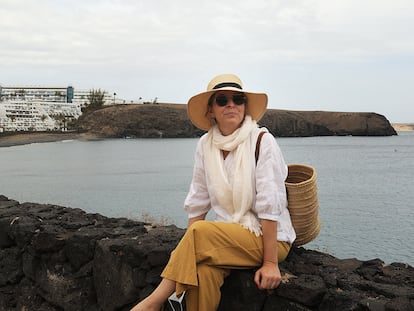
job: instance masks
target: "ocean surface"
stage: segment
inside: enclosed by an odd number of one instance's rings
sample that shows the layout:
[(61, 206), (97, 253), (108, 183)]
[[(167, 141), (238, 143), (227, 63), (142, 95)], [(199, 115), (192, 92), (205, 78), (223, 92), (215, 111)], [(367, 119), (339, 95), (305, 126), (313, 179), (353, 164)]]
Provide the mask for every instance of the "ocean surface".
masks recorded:
[[(47, 203), (82, 209), (112, 217), (124, 217), (164, 224), (173, 223), (182, 228), (186, 227), (187, 220), (182, 207), (191, 179), (194, 154), (197, 139), (119, 139), (98, 141), (67, 141), (0, 148), (0, 193), (20, 202)], [(407, 263), (414, 266), (414, 132), (399, 132), (399, 136), (385, 137), (333, 137), (277, 138), (287, 163), (305, 163), (315, 167), (318, 174), (321, 227), (320, 236), (304, 247), (329, 253), (340, 258), (357, 258), (363, 260), (379, 258), (387, 263), (396, 262)]]

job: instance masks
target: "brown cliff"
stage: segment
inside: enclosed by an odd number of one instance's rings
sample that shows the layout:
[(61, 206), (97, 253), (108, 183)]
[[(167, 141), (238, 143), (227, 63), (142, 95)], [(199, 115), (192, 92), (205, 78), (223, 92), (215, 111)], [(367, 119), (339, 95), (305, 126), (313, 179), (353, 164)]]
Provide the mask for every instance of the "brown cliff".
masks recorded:
[[(123, 137), (146, 138), (156, 137), (173, 138), (196, 137), (201, 136), (204, 132), (194, 127), (188, 119), (185, 105), (177, 104), (148, 104), (146, 105), (124, 105), (110, 106), (82, 115), (76, 125), (77, 129), (102, 138), (118, 138)], [(294, 111), (269, 109), (260, 122), (260, 126), (266, 126), (275, 136), (282, 137), (330, 136), (337, 135), (370, 136), (389, 136), (398, 134), (384, 116), (374, 113), (307, 111)]]

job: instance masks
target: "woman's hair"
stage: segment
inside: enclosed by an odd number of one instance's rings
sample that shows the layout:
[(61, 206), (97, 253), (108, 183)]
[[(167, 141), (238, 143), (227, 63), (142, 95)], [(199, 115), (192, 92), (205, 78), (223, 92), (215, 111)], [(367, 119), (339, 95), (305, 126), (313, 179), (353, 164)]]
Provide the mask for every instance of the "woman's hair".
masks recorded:
[(215, 93), (213, 93), (210, 97), (208, 101), (207, 110), (205, 114), (206, 117), (208, 117), (208, 115), (210, 112), (210, 110), (213, 104)]
[(210, 97), (208, 101), (208, 107), (212, 107), (214, 99), (214, 97), (216, 93), (213, 93)]

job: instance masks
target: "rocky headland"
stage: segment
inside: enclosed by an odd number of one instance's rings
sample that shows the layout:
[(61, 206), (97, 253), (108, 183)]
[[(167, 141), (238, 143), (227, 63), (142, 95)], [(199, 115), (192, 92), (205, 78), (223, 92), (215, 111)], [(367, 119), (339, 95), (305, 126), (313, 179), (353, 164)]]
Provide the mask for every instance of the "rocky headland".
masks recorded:
[[(108, 106), (81, 116), (75, 126), (79, 132), (86, 132), (98, 138), (118, 138), (122, 137), (143, 138), (154, 138), (158, 137), (171, 138), (200, 137), (204, 132), (194, 127), (188, 118), (185, 105), (179, 104), (145, 104), (143, 105), (126, 105)], [(266, 126), (275, 137), (295, 137), (344, 135), (363, 136), (383, 136), (398, 135), (390, 123), (384, 116), (375, 113), (349, 112), (303, 111), (296, 111), (269, 109), (260, 122), (260, 126)]]
[[(31, 203), (21, 203), (0, 195), (0, 310), (7, 311), (17, 310), (34, 311), (89, 310), (120, 311), (127, 310), (139, 300), (151, 292), (160, 280), (159, 275), (184, 231), (174, 225), (157, 227), (150, 224), (123, 218), (108, 218), (98, 214), (89, 214), (81, 210), (59, 206)], [(414, 310), (414, 268), (404, 263), (385, 264), (379, 259), (364, 261), (356, 259), (339, 259), (324, 253), (300, 247), (292, 249), (286, 261), (280, 264), (284, 282), (274, 291), (261, 291), (256, 288), (253, 281), (254, 270), (234, 270), (222, 286), (222, 298), (219, 310), (257, 311), (283, 310), (300, 311), (323, 310)]]
[[(56, 131), (50, 132), (8, 132), (0, 133), (0, 147), (7, 147), (26, 144), (78, 139), (83, 140), (92, 140), (110, 138), (192, 138), (201, 136), (204, 132), (194, 127), (189, 120), (186, 111), (186, 105), (178, 104), (143, 104), (137, 105), (129, 104), (127, 105), (106, 106), (100, 109), (84, 113), (80, 118), (70, 125), (70, 130), (65, 132)], [(258, 125), (267, 127), (274, 136), (279, 137), (337, 136), (386, 136), (397, 135), (396, 130), (411, 129), (412, 124), (402, 126), (397, 124), (394, 128), (384, 116), (374, 113), (340, 112), (312, 111), (294, 111), (269, 109)]]

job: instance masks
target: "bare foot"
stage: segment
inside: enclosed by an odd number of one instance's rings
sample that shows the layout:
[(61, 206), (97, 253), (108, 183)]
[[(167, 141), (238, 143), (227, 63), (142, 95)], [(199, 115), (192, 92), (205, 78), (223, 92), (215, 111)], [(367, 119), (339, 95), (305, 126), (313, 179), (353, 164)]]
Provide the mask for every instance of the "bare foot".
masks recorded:
[(162, 305), (152, 303), (146, 299), (145, 299), (139, 303), (130, 310), (131, 311), (159, 311), (163, 310), (162, 307)]
[(162, 311), (164, 304), (173, 292), (174, 292), (176, 284), (174, 281), (164, 278), (155, 290), (148, 296), (129, 311)]

